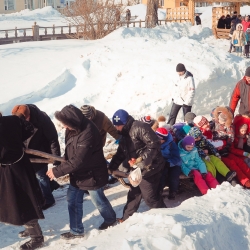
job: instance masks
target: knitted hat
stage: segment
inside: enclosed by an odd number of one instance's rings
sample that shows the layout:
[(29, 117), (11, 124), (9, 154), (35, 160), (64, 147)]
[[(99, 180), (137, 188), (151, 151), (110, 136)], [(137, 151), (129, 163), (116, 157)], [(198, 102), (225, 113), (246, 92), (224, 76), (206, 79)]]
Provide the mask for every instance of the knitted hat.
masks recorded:
[(187, 123), (192, 123), (194, 119), (196, 116), (194, 113), (190, 112), (189, 112), (185, 114), (184, 119)]
[(183, 148), (185, 149), (186, 146), (194, 146), (195, 145), (195, 141), (194, 137), (190, 136), (186, 136), (182, 141), (181, 143)]
[(86, 118), (91, 119), (93, 116), (94, 111), (93, 113), (93, 107), (89, 105), (83, 105), (82, 107), (81, 105), (80, 111), (81, 109), (82, 113)]
[(227, 120), (227, 116), (225, 114), (221, 113), (220, 113), (218, 117), (219, 123), (224, 124)]
[(156, 135), (157, 135), (159, 139), (163, 140), (167, 140), (168, 136), (168, 131), (164, 128), (158, 128), (156, 131)]
[(245, 72), (245, 76), (250, 77), (250, 67), (248, 67)]
[(23, 116), (26, 120), (30, 115), (30, 110), (28, 106), (26, 105), (16, 105), (12, 110), (12, 115), (15, 115), (21, 117), (19, 116)]
[(178, 63), (180, 64), (177, 64), (176, 68), (176, 72), (182, 72), (186, 71), (186, 69), (184, 65), (185, 64)]
[(203, 116), (196, 116), (193, 121), (194, 122), (196, 126), (201, 127), (209, 121)]
[(138, 120), (141, 121), (150, 125), (154, 122), (152, 121), (150, 116), (146, 116), (142, 117)]
[(129, 113), (128, 115), (127, 111), (120, 109), (116, 111), (113, 116), (112, 119), (114, 125), (125, 125), (128, 119)]
[(195, 139), (202, 136), (202, 133), (198, 127), (192, 127), (189, 132), (189, 135), (195, 138)]

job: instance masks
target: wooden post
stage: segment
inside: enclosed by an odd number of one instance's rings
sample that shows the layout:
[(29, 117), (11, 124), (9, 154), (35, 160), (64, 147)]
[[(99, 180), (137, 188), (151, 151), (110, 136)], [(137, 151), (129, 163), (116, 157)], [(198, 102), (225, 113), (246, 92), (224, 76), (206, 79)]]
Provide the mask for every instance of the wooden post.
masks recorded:
[(188, 6), (189, 18), (191, 21), (192, 25), (194, 25), (194, 20), (195, 16), (194, 18), (195, 14), (195, 4), (194, 0), (189, 0)]
[(5, 37), (8, 38), (8, 31), (6, 29), (5, 33)]
[(47, 35), (47, 27), (45, 27), (45, 35)]
[(141, 29), (141, 18), (139, 22), (139, 26)]
[(241, 3), (240, 2), (236, 2), (235, 5), (235, 11), (237, 11), (238, 16), (240, 13), (240, 9)]
[(15, 36), (17, 39), (18, 34), (17, 36), (17, 27), (15, 27)]
[(35, 41), (39, 41), (40, 40), (39, 37), (39, 27), (36, 23), (35, 21), (33, 26), (32, 26), (33, 40)]
[(61, 27), (61, 34), (63, 34), (63, 27)]
[(71, 34), (71, 24), (69, 24), (69, 34)]
[(26, 30), (25, 28), (23, 33), (24, 37), (26, 37)]

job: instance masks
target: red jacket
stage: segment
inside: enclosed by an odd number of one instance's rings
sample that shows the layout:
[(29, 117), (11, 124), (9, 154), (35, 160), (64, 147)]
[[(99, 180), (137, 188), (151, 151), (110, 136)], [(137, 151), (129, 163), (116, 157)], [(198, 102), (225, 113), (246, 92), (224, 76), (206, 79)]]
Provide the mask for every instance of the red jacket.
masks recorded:
[(248, 126), (247, 134), (249, 134), (250, 132), (250, 118), (243, 116), (239, 114), (236, 116), (235, 117), (233, 123), (235, 131), (235, 136), (236, 138), (239, 134), (239, 130), (240, 128), (243, 124), (247, 124)]
[(248, 83), (244, 76), (244, 78), (237, 83), (232, 94), (229, 106), (232, 110), (234, 113), (239, 100), (241, 99), (239, 111), (240, 114), (244, 114), (245, 112), (250, 110), (250, 83)]
[(243, 30), (245, 33), (248, 27), (249, 29), (250, 23), (250, 21), (246, 22), (244, 19), (241, 23), (243, 26)]

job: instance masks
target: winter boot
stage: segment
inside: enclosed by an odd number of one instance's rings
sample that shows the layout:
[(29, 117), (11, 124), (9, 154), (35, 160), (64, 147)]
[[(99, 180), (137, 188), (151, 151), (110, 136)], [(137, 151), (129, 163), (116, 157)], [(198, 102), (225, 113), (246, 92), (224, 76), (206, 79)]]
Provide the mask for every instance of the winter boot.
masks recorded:
[(32, 239), (20, 246), (20, 250), (25, 250), (27, 249), (32, 250), (37, 249), (43, 246), (44, 239), (42, 235), (41, 237), (32, 238)]
[(117, 223), (119, 224), (124, 222), (123, 218), (117, 218)]
[(30, 236), (28, 230), (27, 232), (27, 228), (26, 230), (19, 232), (18, 236), (21, 238), (25, 238)]
[(116, 221), (112, 223), (108, 223), (104, 222), (99, 226), (99, 230), (104, 230), (111, 226), (112, 226), (116, 225), (117, 221)]
[(235, 171), (229, 171), (226, 175), (226, 177), (225, 177), (228, 182), (231, 182), (232, 181), (235, 176), (236, 178), (236, 174), (237, 175)]
[(83, 238), (84, 236), (84, 234), (77, 235), (70, 233), (72, 232), (69, 232), (61, 234), (61, 239), (68, 240), (79, 238)]

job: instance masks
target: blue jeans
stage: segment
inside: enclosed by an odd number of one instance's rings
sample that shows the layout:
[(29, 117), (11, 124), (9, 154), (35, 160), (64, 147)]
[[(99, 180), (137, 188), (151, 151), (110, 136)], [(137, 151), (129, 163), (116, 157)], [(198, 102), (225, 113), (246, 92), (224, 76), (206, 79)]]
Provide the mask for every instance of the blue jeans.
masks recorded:
[(54, 204), (55, 202), (55, 200), (51, 191), (50, 184), (50, 180), (46, 174), (48, 168), (47, 166), (36, 172), (36, 178), (37, 178), (41, 189), (44, 197), (46, 201), (46, 204)]
[(235, 52), (240, 53), (242, 53), (242, 46), (235, 46)]
[[(71, 185), (69, 185), (67, 195), (68, 207), (70, 223), (70, 232), (76, 235), (84, 233), (84, 229), (82, 221), (83, 213), (83, 202), (84, 190), (82, 190)], [(108, 224), (113, 224), (116, 220), (116, 215), (111, 205), (105, 195), (103, 191), (103, 188), (100, 188), (96, 190), (88, 190), (92, 201), (94, 205), (98, 210), (103, 218), (104, 218), (104, 222)]]

